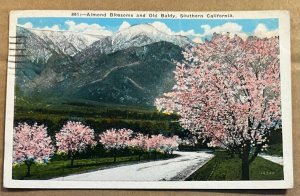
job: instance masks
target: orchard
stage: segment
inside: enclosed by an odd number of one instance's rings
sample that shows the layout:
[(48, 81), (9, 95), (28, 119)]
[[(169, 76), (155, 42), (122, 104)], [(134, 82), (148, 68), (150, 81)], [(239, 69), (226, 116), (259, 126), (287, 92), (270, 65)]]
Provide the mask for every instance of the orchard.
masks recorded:
[[(139, 162), (143, 154), (148, 152), (155, 153), (157, 152), (167, 154), (176, 149), (177, 151), (180, 140), (177, 136), (170, 137), (166, 137), (160, 134), (150, 136), (139, 133), (134, 133), (132, 130), (124, 128), (120, 129), (109, 129), (99, 135), (98, 140), (95, 137), (94, 130), (88, 126), (80, 122), (68, 121), (63, 126), (60, 131), (55, 134), (55, 141), (52, 141), (50, 137), (47, 134), (47, 128), (43, 125), (37, 125), (37, 123), (31, 126), (26, 123), (21, 123), (16, 127), (14, 129), (14, 141), (13, 152), (14, 150), (13, 159), (14, 165), (20, 165), (25, 164), (27, 167), (27, 172), (26, 177), (30, 177), (30, 169), (32, 164), (48, 164), (53, 155), (64, 156), (66, 155), (71, 161), (70, 166), (74, 168), (74, 161), (78, 153), (85, 153), (89, 148), (93, 148), (98, 145), (102, 145), (107, 150), (113, 153), (113, 163), (116, 163), (118, 152), (122, 150), (127, 149), (137, 152)], [(56, 147), (55, 150), (54, 143)]]

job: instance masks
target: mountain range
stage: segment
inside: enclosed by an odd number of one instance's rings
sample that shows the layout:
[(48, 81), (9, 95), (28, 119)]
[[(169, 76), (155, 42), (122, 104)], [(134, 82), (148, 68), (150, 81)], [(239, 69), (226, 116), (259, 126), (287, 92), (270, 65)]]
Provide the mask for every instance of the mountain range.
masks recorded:
[(170, 35), (162, 32), (149, 24), (140, 24), (119, 31), (111, 36), (98, 36), (69, 31), (56, 31), (36, 29), (28, 29), (23, 27), (17, 26), (17, 38), (21, 38), (17, 46), (20, 50), (21, 55), (16, 56), (16, 84), (18, 91), (23, 95), (29, 97), (34, 97), (38, 96), (45, 99), (52, 97), (55, 98), (69, 98), (90, 100), (109, 103), (148, 105), (153, 105), (155, 98), (170, 90), (175, 83), (173, 70), (175, 70), (176, 62), (183, 60), (182, 51), (186, 48), (195, 44), (187, 37), (175, 35)]

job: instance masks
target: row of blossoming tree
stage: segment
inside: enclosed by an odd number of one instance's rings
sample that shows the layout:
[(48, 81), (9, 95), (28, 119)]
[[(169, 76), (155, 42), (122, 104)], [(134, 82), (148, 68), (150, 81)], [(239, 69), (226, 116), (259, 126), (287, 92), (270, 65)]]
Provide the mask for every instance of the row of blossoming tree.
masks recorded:
[[(93, 147), (97, 145), (97, 141), (95, 138), (94, 130), (80, 122), (68, 121), (55, 136), (56, 140), (56, 150), (51, 139), (47, 134), (47, 128), (43, 125), (39, 125), (36, 123), (32, 126), (25, 123), (21, 123), (16, 127), (14, 129), (13, 154), (13, 160), (14, 164), (26, 164), (27, 168), (27, 172), (26, 176), (30, 176), (30, 169), (32, 164), (37, 163), (48, 163), (51, 157), (55, 154), (55, 150), (57, 154), (67, 154), (71, 160), (71, 166), (73, 166), (76, 153), (85, 151), (89, 147)], [(143, 152), (159, 152), (167, 154), (170, 154), (177, 149), (180, 141), (178, 136), (166, 137), (160, 134), (150, 136), (139, 133), (135, 133), (129, 129), (116, 129), (112, 128), (112, 129), (107, 130), (99, 135), (99, 143), (103, 145), (104, 148), (112, 152), (114, 157), (114, 164), (116, 161), (117, 151), (122, 149), (129, 148), (137, 152), (139, 161)]]

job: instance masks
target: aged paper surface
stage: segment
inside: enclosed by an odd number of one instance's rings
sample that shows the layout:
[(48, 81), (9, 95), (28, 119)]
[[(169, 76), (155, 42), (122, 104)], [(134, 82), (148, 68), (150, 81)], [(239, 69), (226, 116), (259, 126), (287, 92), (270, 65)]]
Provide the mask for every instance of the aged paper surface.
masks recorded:
[[(0, 36), (2, 41), (0, 44), (3, 49), (1, 52), (1, 74), (2, 78), (6, 77), (8, 38), (8, 18), (10, 10), (21, 9), (88, 9), (131, 10), (187, 10), (194, 11), (209, 10), (213, 11), (218, 10), (276, 10), (280, 9), (289, 10), (291, 15), (292, 64), (293, 114), (293, 128), (297, 131), (298, 125), (298, 103), (298, 74), (297, 68), (299, 65), (299, 37), (296, 35), (299, 34), (299, 11), (299, 2), (295, 0), (287, 1), (286, 2), (269, 0), (261, 1), (238, 1), (234, 0), (214, 1), (176, 1), (163, 1), (165, 2), (157, 1), (146, 2), (142, 1), (102, 1), (101, 4), (94, 1), (88, 1), (84, 4), (80, 1), (73, 0), (71, 4), (69, 1), (56, 1), (45, 3), (46, 2), (25, 0), (26, 1), (5, 1), (5, 0), (1, 2), (1, 19), (0, 23), (2, 31)], [(294, 150), (294, 170), (295, 184), (293, 189), (285, 190), (224, 190), (216, 191), (212, 190), (208, 191), (199, 190), (195, 191), (170, 191), (163, 190), (159, 191), (125, 190), (52, 190), (37, 190), (33, 191), (23, 190), (14, 190), (2, 189), (0, 194), (7, 195), (38, 195), (42, 194), (47, 195), (64, 195), (68, 194), (77, 195), (138, 195), (142, 194), (149, 195), (163, 195), (167, 194), (180, 195), (197, 195), (200, 193), (203, 195), (231, 195), (235, 194), (252, 195), (253, 193), (260, 194), (299, 195), (299, 182), (298, 178), (299, 174), (298, 163), (299, 158), (298, 143), (293, 142)], [(1, 125), (2, 135), (0, 142), (3, 150), (4, 138), (4, 120), (5, 89), (6, 83), (4, 79), (0, 84), (2, 97), (0, 103), (3, 111), (1, 117), (2, 121)], [(294, 141), (298, 141), (299, 137), (298, 132), (293, 130), (293, 135)], [(1, 155), (1, 164), (3, 159)]]
[[(239, 16), (239, 12), (212, 13), (138, 12), (92, 11), (60, 12), (59, 18), (56, 11), (36, 12), (12, 12), (10, 26), (10, 50), (8, 68), (8, 84), (14, 84), (15, 90), (8, 89), (7, 96), (6, 134), (8, 138), (7, 153), (13, 155), (8, 157), (5, 163), (13, 163), (12, 170), (6, 169), (4, 180), (12, 177), (13, 187), (34, 188), (38, 186), (53, 188), (72, 188), (75, 181), (79, 181), (82, 188), (222, 188), (256, 188), (260, 186), (253, 180), (268, 180), (269, 188), (288, 188), (291, 184), (292, 170), (291, 153), (291, 125), (288, 118), (290, 111), (289, 82), (289, 68), (282, 68), (282, 62), (289, 63), (289, 42), (285, 39), (289, 37), (289, 20), (286, 12), (248, 12), (249, 17)], [(216, 163), (222, 153), (222, 159), (227, 159), (225, 151), (219, 152), (215, 149), (225, 149), (241, 159), (241, 166), (237, 166), (243, 181), (231, 182), (227, 180), (241, 180), (223, 171), (214, 171), (221, 164)], [(153, 115), (164, 118), (166, 122), (177, 122), (183, 128), (178, 128), (176, 136), (174, 128), (169, 129), (157, 123), (155, 128), (146, 128), (143, 123), (150, 119), (154, 125), (157, 121)], [(209, 86), (195, 86), (188, 80), (197, 78), (207, 66), (209, 72), (204, 72), (208, 79), (200, 78), (197, 82), (216, 85), (219, 95), (227, 98), (213, 100), (216, 90)], [(249, 167), (258, 154), (263, 160), (261, 164), (270, 165), (268, 169), (256, 172), (261, 175), (255, 178), (255, 171)], [(166, 80), (174, 68), (169, 65), (169, 70), (160, 70), (164, 62), (176, 66), (175, 81)], [(184, 19), (186, 24), (198, 22), (204, 32), (198, 32), (183, 25)], [(183, 84), (179, 77), (187, 71), (197, 74), (184, 79), (187, 83)], [(190, 96), (200, 97), (205, 92), (209, 98), (198, 102)], [(218, 115), (213, 114), (210, 118), (200, 115), (205, 112), (217, 111)], [(159, 113), (155, 112), (148, 116), (152, 109), (143, 109), (154, 105)], [(275, 133), (282, 131), (279, 142), (274, 141)], [(195, 144), (201, 139), (210, 149)], [(181, 102), (182, 90), (191, 86), (192, 91), (187, 90)], [(137, 155), (139, 161), (145, 156), (143, 164), (131, 160)], [(209, 103), (220, 103), (218, 107), (205, 104), (201, 105), (203, 101)], [(266, 150), (268, 145), (276, 147), (274, 152)], [(219, 78), (214, 74), (206, 75), (214, 70), (218, 70)], [(183, 129), (191, 132), (192, 136), (182, 134)], [(229, 101), (234, 109), (224, 109)], [(202, 172), (210, 172), (209, 176), (197, 176)], [(184, 57), (177, 57), (185, 47)], [(98, 107), (93, 111), (84, 111), (90, 107)], [(227, 77), (229, 81), (222, 83), (217, 82)], [(205, 60), (211, 51), (217, 53)], [(227, 84), (236, 78), (241, 82)], [(137, 126), (131, 122), (136, 120), (142, 122)], [(191, 124), (184, 119), (195, 118)], [(229, 70), (238, 73), (227, 76)], [(113, 166), (109, 161), (107, 157), (113, 157)], [(234, 99), (227, 99), (228, 92), (232, 95)], [(214, 164), (212, 171), (209, 170), (209, 163)], [(103, 121), (94, 120), (90, 116), (97, 117)], [(193, 51), (197, 53), (192, 59), (186, 54), (195, 55)], [(246, 126), (242, 117), (246, 113)], [(272, 165), (264, 160), (269, 160), (277, 165)], [(181, 61), (186, 65), (174, 64)], [(159, 55), (167, 49), (166, 55)], [(196, 162), (186, 161), (193, 158)], [(94, 183), (101, 180), (101, 185)], [(172, 98), (167, 92), (171, 90)], [(211, 187), (209, 180), (214, 181)], [(240, 47), (241, 52), (234, 49)], [(154, 84), (153, 79), (160, 82)], [(245, 131), (242, 127), (250, 127)], [(195, 106), (200, 108), (194, 111)], [(156, 55), (157, 50), (162, 50)], [(190, 115), (184, 115), (189, 111)]]
[[(239, 188), (246, 189), (269, 188), (289, 188), (293, 185), (291, 123), (289, 19), (288, 11), (245, 12), (165, 12), (69, 11), (11, 11), (10, 24), (10, 51), (8, 61), (6, 116), (6, 145), (4, 182), (6, 187), (17, 188), (170, 188), (186, 189), (213, 188)], [(219, 160), (226, 159), (228, 163), (221, 164)], [(237, 168), (230, 167), (234, 161)], [(175, 80), (172, 74), (176, 67)], [(146, 124), (150, 121), (153, 127)]]

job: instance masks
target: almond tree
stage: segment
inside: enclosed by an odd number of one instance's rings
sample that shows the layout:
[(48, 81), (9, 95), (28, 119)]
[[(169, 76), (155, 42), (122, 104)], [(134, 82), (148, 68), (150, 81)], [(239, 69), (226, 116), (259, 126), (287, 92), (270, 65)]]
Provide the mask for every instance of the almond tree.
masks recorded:
[(123, 149), (128, 146), (127, 144), (130, 139), (133, 132), (132, 130), (124, 128), (118, 130), (113, 128), (108, 130), (99, 135), (100, 140), (98, 141), (103, 144), (105, 148), (113, 152), (114, 159), (114, 163), (116, 163), (117, 151), (117, 150), (122, 149)]
[(13, 143), (13, 162), (16, 164), (25, 163), (27, 167), (27, 172), (26, 177), (30, 176), (30, 169), (32, 164), (37, 163), (47, 163), (50, 159), (54, 152), (54, 148), (51, 143), (51, 138), (47, 134), (47, 128), (43, 125), (37, 125), (37, 123), (31, 126), (26, 123), (21, 123), (16, 127), (14, 128)]
[(56, 135), (55, 134), (56, 140), (56, 145), (58, 148), (58, 152), (68, 154), (71, 160), (71, 168), (74, 164), (75, 155), (77, 152), (81, 152), (85, 150), (89, 146), (94, 146), (97, 144), (94, 140), (94, 130), (92, 129), (88, 126), (86, 126), (80, 122), (78, 122), (68, 121)]
[(138, 152), (138, 159), (140, 162), (141, 156), (147, 149), (147, 145), (146, 142), (148, 138), (148, 136), (146, 136), (140, 133), (139, 133), (134, 137), (128, 141), (127, 140), (127, 145), (132, 148)]
[(280, 81), (279, 58), (279, 37), (261, 39), (256, 37), (248, 37), (245, 41), (236, 35), (232, 37), (228, 35), (214, 34), (211, 40), (198, 45), (185, 51), (184, 56), (185, 60), (177, 64), (175, 72), (176, 84), (171, 92), (165, 93), (163, 97), (157, 99), (155, 104), (159, 110), (163, 110), (166, 112), (177, 112), (180, 116), (180, 123), (182, 127), (196, 134), (205, 139), (210, 139), (209, 146), (216, 147), (221, 147), (239, 155), (242, 161), (242, 180), (249, 180), (249, 166), (255, 159), (259, 153), (267, 147), (268, 138), (275, 127), (280, 126), (281, 116)]
[(164, 153), (165, 152), (167, 154), (172, 154), (174, 150), (178, 150), (179, 143), (181, 142), (181, 141), (178, 136), (175, 135), (171, 137), (165, 137), (162, 144), (162, 147), (161, 147)]
[(157, 134), (159, 135), (151, 135), (151, 137), (150, 137), (146, 140), (147, 150), (150, 152), (154, 152), (154, 156), (156, 160), (157, 157), (157, 152), (161, 152), (162, 151), (162, 147), (164, 143), (165, 137), (161, 134)]

